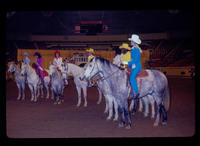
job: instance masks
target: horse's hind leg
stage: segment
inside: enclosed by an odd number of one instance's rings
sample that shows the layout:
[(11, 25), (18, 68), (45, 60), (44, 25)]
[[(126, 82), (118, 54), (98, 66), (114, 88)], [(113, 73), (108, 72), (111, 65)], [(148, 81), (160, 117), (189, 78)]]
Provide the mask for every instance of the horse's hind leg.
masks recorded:
[(124, 110), (121, 104), (118, 103), (119, 110), (120, 116), (120, 120), (119, 127), (124, 127), (125, 122), (124, 111)]
[(109, 109), (108, 104), (108, 99), (107, 95), (104, 95), (105, 97), (106, 106), (104, 112), (104, 113), (108, 113), (108, 107)]
[(149, 113), (149, 109), (148, 96), (144, 97), (141, 99), (143, 101), (144, 107), (144, 117), (147, 117)]
[(107, 118), (107, 120), (110, 120), (112, 118), (113, 114), (113, 97), (112, 96), (108, 96), (108, 102), (109, 114)]
[(102, 99), (102, 93), (98, 87), (99, 98), (97, 102), (97, 104), (100, 104)]
[(166, 125), (167, 123), (167, 114), (164, 106), (162, 102), (160, 105), (160, 109), (162, 113), (162, 125)]
[(160, 111), (161, 105), (160, 107), (161, 103), (161, 97), (160, 99), (158, 95), (157, 97), (157, 95), (153, 93), (154, 94), (152, 94), (156, 102), (157, 108), (156, 119), (154, 123), (154, 126), (158, 126), (160, 119)]
[(151, 118), (153, 119), (155, 116), (155, 111), (154, 104), (155, 102), (153, 96), (149, 95), (148, 94), (148, 99), (151, 106), (151, 113), (152, 111)]
[(20, 100), (21, 94), (21, 85), (17, 83), (18, 91), (18, 95), (17, 100)]
[(144, 99), (139, 99), (139, 110), (137, 111), (142, 112), (143, 106), (143, 101), (142, 100)]
[(87, 107), (87, 86), (83, 86), (84, 99), (84, 107)]
[(44, 97), (43, 86), (42, 84), (41, 86), (41, 98), (43, 98)]
[(37, 95), (37, 89), (38, 89), (36, 85), (34, 87), (34, 102), (37, 102), (37, 98), (36, 93)]

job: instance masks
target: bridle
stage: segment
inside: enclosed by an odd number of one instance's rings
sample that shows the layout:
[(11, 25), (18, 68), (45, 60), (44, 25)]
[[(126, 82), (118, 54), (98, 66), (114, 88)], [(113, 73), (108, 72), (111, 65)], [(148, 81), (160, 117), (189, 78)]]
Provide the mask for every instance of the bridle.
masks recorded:
[(98, 69), (97, 73), (96, 73), (91, 77), (90, 77), (89, 81), (91, 81), (91, 80), (95, 82), (95, 84), (101, 81), (106, 80), (111, 77), (114, 73), (118, 72), (118, 70), (115, 71), (110, 74), (109, 76), (105, 77), (104, 76), (103, 72), (99, 69), (98, 65), (95, 60), (94, 64), (95, 63), (92, 70), (91, 70), (89, 74), (91, 74), (95, 67), (96, 65), (97, 67), (97, 71)]

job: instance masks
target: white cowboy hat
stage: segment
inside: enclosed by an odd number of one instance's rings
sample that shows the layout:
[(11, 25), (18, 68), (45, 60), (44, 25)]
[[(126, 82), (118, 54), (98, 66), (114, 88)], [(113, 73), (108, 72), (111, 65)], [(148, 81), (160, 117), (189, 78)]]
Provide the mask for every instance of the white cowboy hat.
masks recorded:
[(138, 35), (133, 34), (130, 39), (129, 37), (128, 40), (131, 41), (132, 41), (138, 44), (141, 44), (141, 40), (140, 40)]

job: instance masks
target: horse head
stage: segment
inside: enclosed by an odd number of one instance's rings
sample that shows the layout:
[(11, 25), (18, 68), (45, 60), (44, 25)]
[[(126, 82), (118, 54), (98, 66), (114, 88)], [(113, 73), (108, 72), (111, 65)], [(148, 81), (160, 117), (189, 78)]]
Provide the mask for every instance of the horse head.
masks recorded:
[(88, 81), (92, 79), (93, 76), (94, 78), (95, 74), (97, 74), (99, 71), (98, 66), (96, 60), (96, 58), (92, 58), (94, 59), (91, 59), (91, 61), (87, 63), (84, 67), (84, 71), (82, 72), (80, 76), (80, 80), (88, 80)]
[(11, 62), (10, 67), (9, 65), (8, 73), (10, 74), (15, 72), (16, 70), (16, 66), (15, 62)]

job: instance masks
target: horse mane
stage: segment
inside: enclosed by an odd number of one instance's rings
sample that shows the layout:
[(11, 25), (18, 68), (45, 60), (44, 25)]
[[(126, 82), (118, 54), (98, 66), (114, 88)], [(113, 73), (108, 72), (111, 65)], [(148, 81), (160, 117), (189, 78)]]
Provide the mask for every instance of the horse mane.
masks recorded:
[(115, 67), (113, 68), (117, 67), (118, 69), (118, 66), (109, 61), (108, 60), (101, 57), (97, 57), (95, 58), (101, 62), (101, 63), (110, 67), (110, 68)]

